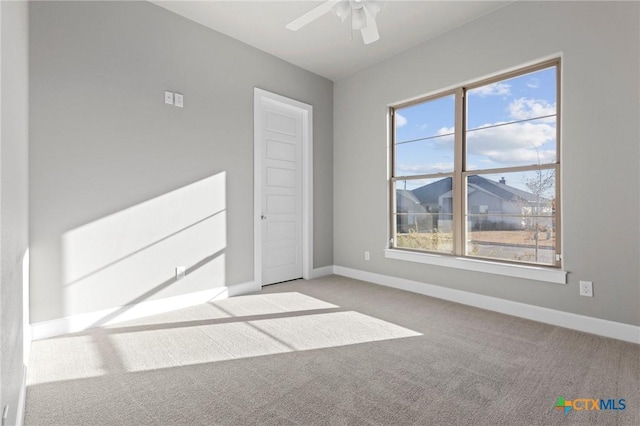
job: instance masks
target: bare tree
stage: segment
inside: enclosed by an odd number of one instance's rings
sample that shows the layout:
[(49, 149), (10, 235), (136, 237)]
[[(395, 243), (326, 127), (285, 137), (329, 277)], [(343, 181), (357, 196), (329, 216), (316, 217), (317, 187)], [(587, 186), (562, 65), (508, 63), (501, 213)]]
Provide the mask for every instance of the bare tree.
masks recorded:
[[(524, 180), (524, 182), (530, 192), (535, 197), (534, 205), (530, 207), (532, 218), (533, 237), (535, 242), (535, 261), (538, 262), (539, 258), (540, 217), (544, 210), (548, 210), (553, 211), (553, 206), (555, 202), (555, 197), (547, 194), (550, 189), (554, 188), (555, 184), (555, 171), (552, 169), (539, 169), (535, 171), (535, 176)], [(539, 152), (538, 148), (534, 146), (536, 151), (538, 167), (541, 165)]]

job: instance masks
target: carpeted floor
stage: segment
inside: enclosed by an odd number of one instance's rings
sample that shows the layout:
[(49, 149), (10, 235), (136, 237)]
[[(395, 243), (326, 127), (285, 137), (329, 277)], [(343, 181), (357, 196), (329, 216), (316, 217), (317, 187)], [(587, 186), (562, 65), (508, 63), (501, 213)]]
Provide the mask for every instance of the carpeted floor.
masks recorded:
[[(265, 287), (263, 291), (100, 329), (33, 342), (29, 367), (25, 425), (506, 425), (640, 425), (640, 346), (564, 329), (337, 276), (308, 281), (296, 281)], [(553, 407), (558, 399), (625, 399), (626, 410), (572, 410), (565, 414)]]

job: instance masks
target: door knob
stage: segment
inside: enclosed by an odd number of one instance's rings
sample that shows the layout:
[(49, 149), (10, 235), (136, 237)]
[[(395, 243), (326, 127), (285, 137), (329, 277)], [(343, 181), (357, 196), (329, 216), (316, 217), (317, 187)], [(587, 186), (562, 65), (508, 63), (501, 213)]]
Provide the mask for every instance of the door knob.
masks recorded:
[(262, 214), (264, 215), (261, 215), (261, 219), (264, 220), (266, 219), (266, 215)]

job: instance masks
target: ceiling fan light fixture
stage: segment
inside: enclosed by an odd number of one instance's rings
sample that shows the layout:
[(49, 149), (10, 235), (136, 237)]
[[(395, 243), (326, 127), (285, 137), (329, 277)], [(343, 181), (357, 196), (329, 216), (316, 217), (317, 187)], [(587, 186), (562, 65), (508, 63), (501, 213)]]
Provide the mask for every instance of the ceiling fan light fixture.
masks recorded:
[(352, 12), (352, 29), (355, 30), (360, 30), (366, 27), (367, 25), (367, 21), (366, 17), (365, 12), (362, 8), (358, 9), (353, 9)]
[(365, 6), (366, 8), (369, 12), (375, 18), (378, 12), (381, 10), (382, 6), (381, 2), (376, 0), (368, 0)]
[(344, 1), (340, 1), (335, 5), (334, 10), (335, 13), (341, 21), (342, 22), (344, 22), (349, 15), (350, 10), (351, 12), (351, 7), (348, 1), (349, 0), (342, 0)]
[(350, 5), (352, 9), (356, 10), (361, 9), (364, 7), (365, 3), (366, 0), (349, 0)]
[(308, 12), (288, 23), (285, 27), (292, 31), (297, 31), (325, 14), (331, 12), (336, 14), (343, 23), (350, 15), (351, 21), (351, 27), (352, 31), (361, 31), (364, 44), (366, 45), (377, 41), (380, 37), (375, 17), (382, 7), (382, 1), (376, 0), (326, 0)]

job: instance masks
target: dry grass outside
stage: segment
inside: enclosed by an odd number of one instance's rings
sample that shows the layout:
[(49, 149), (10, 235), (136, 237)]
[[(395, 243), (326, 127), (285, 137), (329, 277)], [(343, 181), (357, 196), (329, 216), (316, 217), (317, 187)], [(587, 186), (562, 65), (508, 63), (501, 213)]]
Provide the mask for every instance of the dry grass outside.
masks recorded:
[[(406, 234), (397, 234), (397, 247), (423, 250), (453, 253), (453, 237), (452, 233), (435, 232), (428, 232), (422, 233), (415, 232)], [(504, 246), (535, 246), (535, 234), (531, 231), (478, 231), (474, 232), (468, 232), (467, 236), (469, 240), (475, 244), (494, 244)], [(538, 247), (555, 247), (555, 233), (539, 232)]]
[[(523, 245), (530, 246), (535, 245), (535, 233), (531, 231), (476, 231), (467, 233), (468, 239), (476, 243), (488, 243), (486, 244), (496, 243), (502, 245), (519, 246)], [(555, 233), (541, 232), (538, 233), (538, 246), (543, 247), (555, 247)]]
[(424, 233), (413, 232), (415, 233), (401, 234), (397, 234), (397, 247), (441, 252), (452, 253), (453, 251), (453, 233), (432, 232)]

